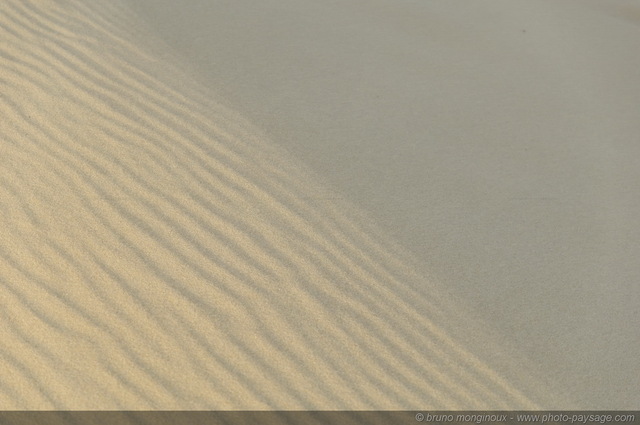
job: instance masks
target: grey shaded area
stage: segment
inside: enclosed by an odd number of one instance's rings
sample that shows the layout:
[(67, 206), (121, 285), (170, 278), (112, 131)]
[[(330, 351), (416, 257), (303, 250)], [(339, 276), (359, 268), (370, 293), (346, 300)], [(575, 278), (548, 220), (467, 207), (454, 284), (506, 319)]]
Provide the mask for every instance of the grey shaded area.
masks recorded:
[(176, 425), (197, 423), (203, 425), (210, 424), (241, 425), (258, 423), (265, 424), (274, 424), (305, 425), (310, 423), (319, 424), (342, 424), (357, 425), (361, 424), (402, 425), (409, 423), (433, 422), (433, 418), (454, 418), (446, 422), (453, 424), (481, 423), (486, 425), (499, 424), (520, 424), (519, 416), (538, 416), (546, 419), (545, 423), (557, 424), (567, 422), (563, 417), (580, 419), (586, 417), (589, 425), (601, 423), (608, 418), (625, 418), (614, 423), (634, 424), (638, 422), (639, 412), (583, 411), (558, 412), (554, 411), (539, 412), (523, 411), (430, 411), (426, 412), (406, 411), (212, 411), (99, 411), (95, 412), (79, 411), (45, 411), (35, 412), (15, 411), (13, 412), (0, 412), (0, 419), (10, 423), (23, 424), (74, 425), (80, 423), (88, 425), (97, 424), (123, 425), (162, 424)]
[(139, 14), (192, 69), (195, 75), (367, 213), (413, 254), (429, 274), (473, 306), (477, 315), (484, 317), (554, 378), (573, 388), (573, 397), (589, 408), (640, 408), (640, 144), (640, 28), (633, 2), (507, 2), (353, 1), (267, 0), (259, 2), (186, 0), (182, 1), (131, 0)]

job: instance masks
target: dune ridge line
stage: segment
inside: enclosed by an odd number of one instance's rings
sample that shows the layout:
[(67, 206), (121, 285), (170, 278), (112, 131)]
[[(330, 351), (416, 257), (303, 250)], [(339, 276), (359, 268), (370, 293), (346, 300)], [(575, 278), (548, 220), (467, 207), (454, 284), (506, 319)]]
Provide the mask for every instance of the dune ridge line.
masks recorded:
[(456, 314), (431, 282), (414, 271), (391, 241), (386, 241), (345, 202), (313, 182), (311, 177), (242, 121), (241, 117), (207, 99), (189, 79), (168, 81), (181, 73), (139, 46), (127, 27), (136, 21), (124, 3), (95, 4), (79, 1), (8, 1), (0, 3), (0, 117), (0, 330), (1, 408), (8, 409), (251, 409), (534, 408), (539, 405), (448, 334), (446, 318)]

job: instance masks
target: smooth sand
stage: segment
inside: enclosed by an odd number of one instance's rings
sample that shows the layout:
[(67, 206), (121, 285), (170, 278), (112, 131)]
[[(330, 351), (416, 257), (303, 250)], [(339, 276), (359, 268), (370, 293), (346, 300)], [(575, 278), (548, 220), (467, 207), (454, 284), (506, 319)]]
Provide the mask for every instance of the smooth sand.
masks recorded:
[[(396, 93), (394, 67), (405, 67), (426, 85), (423, 69), (405, 57), (421, 47), (396, 39), (395, 24), (407, 31), (424, 31), (419, 15), (380, 1), (364, 16), (361, 3), (337, 3), (341, 18), (331, 22), (333, 12), (304, 3), (269, 2), (255, 10), (256, 25), (244, 14), (254, 6), (184, 4), (182, 11), (203, 19), (179, 20), (185, 39), (157, 15), (163, 8), (140, 9), (143, 3), (33, 0), (0, 2), (0, 337), (0, 409), (393, 409), (638, 407), (637, 381), (623, 378), (637, 371), (637, 329), (628, 322), (637, 318), (637, 267), (630, 261), (637, 248), (637, 189), (617, 185), (635, 176), (631, 112), (634, 90), (619, 82), (619, 95), (606, 96), (604, 80), (575, 81), (572, 95), (588, 84), (594, 90), (553, 127), (549, 123), (563, 104), (559, 95), (551, 108), (542, 92), (534, 109), (508, 113), (499, 139), (483, 115), (449, 114), (482, 99), (482, 110), (512, 111), (521, 101), (498, 103), (489, 85), (484, 96), (467, 96), (475, 85), (462, 73), (450, 80), (443, 64), (457, 64), (464, 53), (471, 55), (485, 15), (467, 32), (439, 27), (450, 34), (430, 72), (441, 73), (439, 97), (405, 88), (423, 102), (447, 102), (433, 131), (420, 133), (415, 123), (435, 120), (389, 94)], [(317, 74), (302, 73), (293, 86), (285, 72), (280, 88), (269, 92), (271, 74), (290, 68), (286, 61), (302, 51), (332, 51), (345, 39), (299, 38), (287, 31), (314, 27), (312, 15), (369, 40), (407, 45), (398, 62), (374, 76), (388, 90), (358, 98), (334, 69), (352, 70), (351, 82), (359, 81), (359, 73), (337, 55), (333, 67), (317, 69), (312, 54), (309, 65)], [(397, 186), (376, 184), (376, 174), (385, 174), (390, 163), (370, 161), (371, 149), (350, 122), (383, 138), (371, 140), (382, 159), (389, 128), (404, 128), (406, 140), (393, 135), (399, 146), (418, 146), (411, 138), (421, 133), (423, 145), (402, 170), (432, 169), (436, 181), (418, 196), (431, 215), (410, 208), (403, 194), (379, 201)], [(592, 335), (594, 349), (581, 356), (575, 346), (564, 346), (565, 356), (550, 352), (538, 332), (553, 341), (564, 335), (573, 345)], [(286, 99), (305, 92), (308, 105), (341, 100), (350, 106), (333, 117)], [(419, 216), (413, 240), (394, 230), (377, 202), (392, 209), (400, 221)], [(226, 51), (185, 52), (173, 42), (201, 37)], [(262, 27), (291, 42), (280, 51), (258, 47)], [(540, 184), (566, 200), (552, 210), (531, 198), (541, 197)], [(197, 27), (211, 17), (210, 27), (224, 30), (224, 22), (254, 41), (231, 34), (201, 34)], [(609, 111), (607, 124), (588, 126), (598, 116), (592, 98), (619, 107)], [(495, 59), (509, 76), (516, 44), (508, 51), (497, 45)], [(584, 139), (570, 138), (559, 123), (572, 117)], [(551, 149), (535, 127), (558, 129)], [(566, 171), (571, 158), (590, 167), (586, 174)], [(512, 193), (520, 193), (526, 205), (504, 209)], [(523, 136), (533, 151), (513, 161)], [(571, 357), (580, 365), (561, 375), (547, 371), (564, 368)], [(313, 151), (333, 165), (325, 170), (311, 159)], [(460, 12), (457, 5), (439, 8), (438, 17)], [(379, 33), (367, 25), (382, 20), (392, 26)], [(471, 135), (481, 138), (474, 149), (459, 141)], [(591, 363), (593, 375), (585, 381), (579, 371)], [(595, 257), (605, 269), (592, 280)], [(512, 174), (524, 164), (531, 168), (517, 180)], [(445, 142), (445, 123), (458, 129)], [(520, 89), (534, 93), (546, 79)], [(375, 114), (393, 111), (389, 124)], [(639, 35), (630, 22), (620, 30)], [(528, 47), (546, 52), (543, 40)], [(481, 187), (501, 187), (480, 197)], [(528, 340), (535, 339), (544, 349), (533, 350)], [(603, 341), (618, 343), (602, 352)], [(593, 53), (615, 54), (601, 46)], [(620, 394), (604, 394), (616, 384)], [(366, 102), (376, 97), (389, 106)], [(506, 160), (490, 159), (504, 152)], [(605, 304), (594, 309), (594, 298)]]
[(593, 407), (640, 407), (640, 325), (640, 161), (640, 54), (640, 9), (637, 1), (433, 1), (351, 0), (322, 2), (298, 0), (222, 1), (208, 7), (202, 1), (162, 2), (135, 0), (140, 14), (205, 82), (229, 99), (232, 104), (374, 218), (377, 224), (416, 256), (422, 271), (469, 303), (471, 308), (541, 365), (548, 375), (567, 384), (582, 404)]

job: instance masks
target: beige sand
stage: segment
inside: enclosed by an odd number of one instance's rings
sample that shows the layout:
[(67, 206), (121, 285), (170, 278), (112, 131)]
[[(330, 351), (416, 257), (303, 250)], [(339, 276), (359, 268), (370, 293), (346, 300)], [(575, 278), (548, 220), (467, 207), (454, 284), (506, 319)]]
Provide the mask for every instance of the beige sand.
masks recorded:
[(546, 362), (523, 353), (517, 341), (502, 336), (480, 320), (469, 303), (424, 271), (424, 266), (340, 192), (317, 183), (314, 175), (240, 115), (220, 105), (214, 93), (194, 80), (194, 74), (124, 2), (12, 0), (0, 2), (0, 339), (0, 409), (294, 409), (561, 408), (582, 407), (565, 382), (552, 382), (543, 371)]
[(228, 0), (209, 3), (198, 0), (171, 1), (133, 0), (139, 15), (153, 27), (203, 82), (221, 92), (232, 105), (319, 173), (351, 201), (366, 210), (386, 232), (415, 255), (422, 271), (467, 301), (472, 312), (481, 316), (545, 369), (549, 377), (564, 382), (581, 404), (595, 408), (640, 408), (640, 261), (640, 72), (640, 8), (637, 0), (486, 0), (482, 1), (374, 0), (266, 0), (259, 2)]

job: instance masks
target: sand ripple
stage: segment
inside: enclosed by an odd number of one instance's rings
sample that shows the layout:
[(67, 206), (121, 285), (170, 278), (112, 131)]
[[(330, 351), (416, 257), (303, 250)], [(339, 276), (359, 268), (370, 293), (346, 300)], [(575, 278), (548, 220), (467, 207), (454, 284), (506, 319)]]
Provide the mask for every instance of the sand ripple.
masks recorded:
[(429, 279), (416, 274), (404, 254), (337, 195), (313, 182), (313, 177), (232, 112), (216, 104), (185, 73), (158, 54), (163, 47), (150, 41), (125, 7), (114, 1), (97, 7), (74, 1), (6, 1), (0, 3), (0, 336), (0, 408), (89, 409), (436, 408), (535, 407), (535, 402), (480, 360), (448, 331), (458, 313)]

